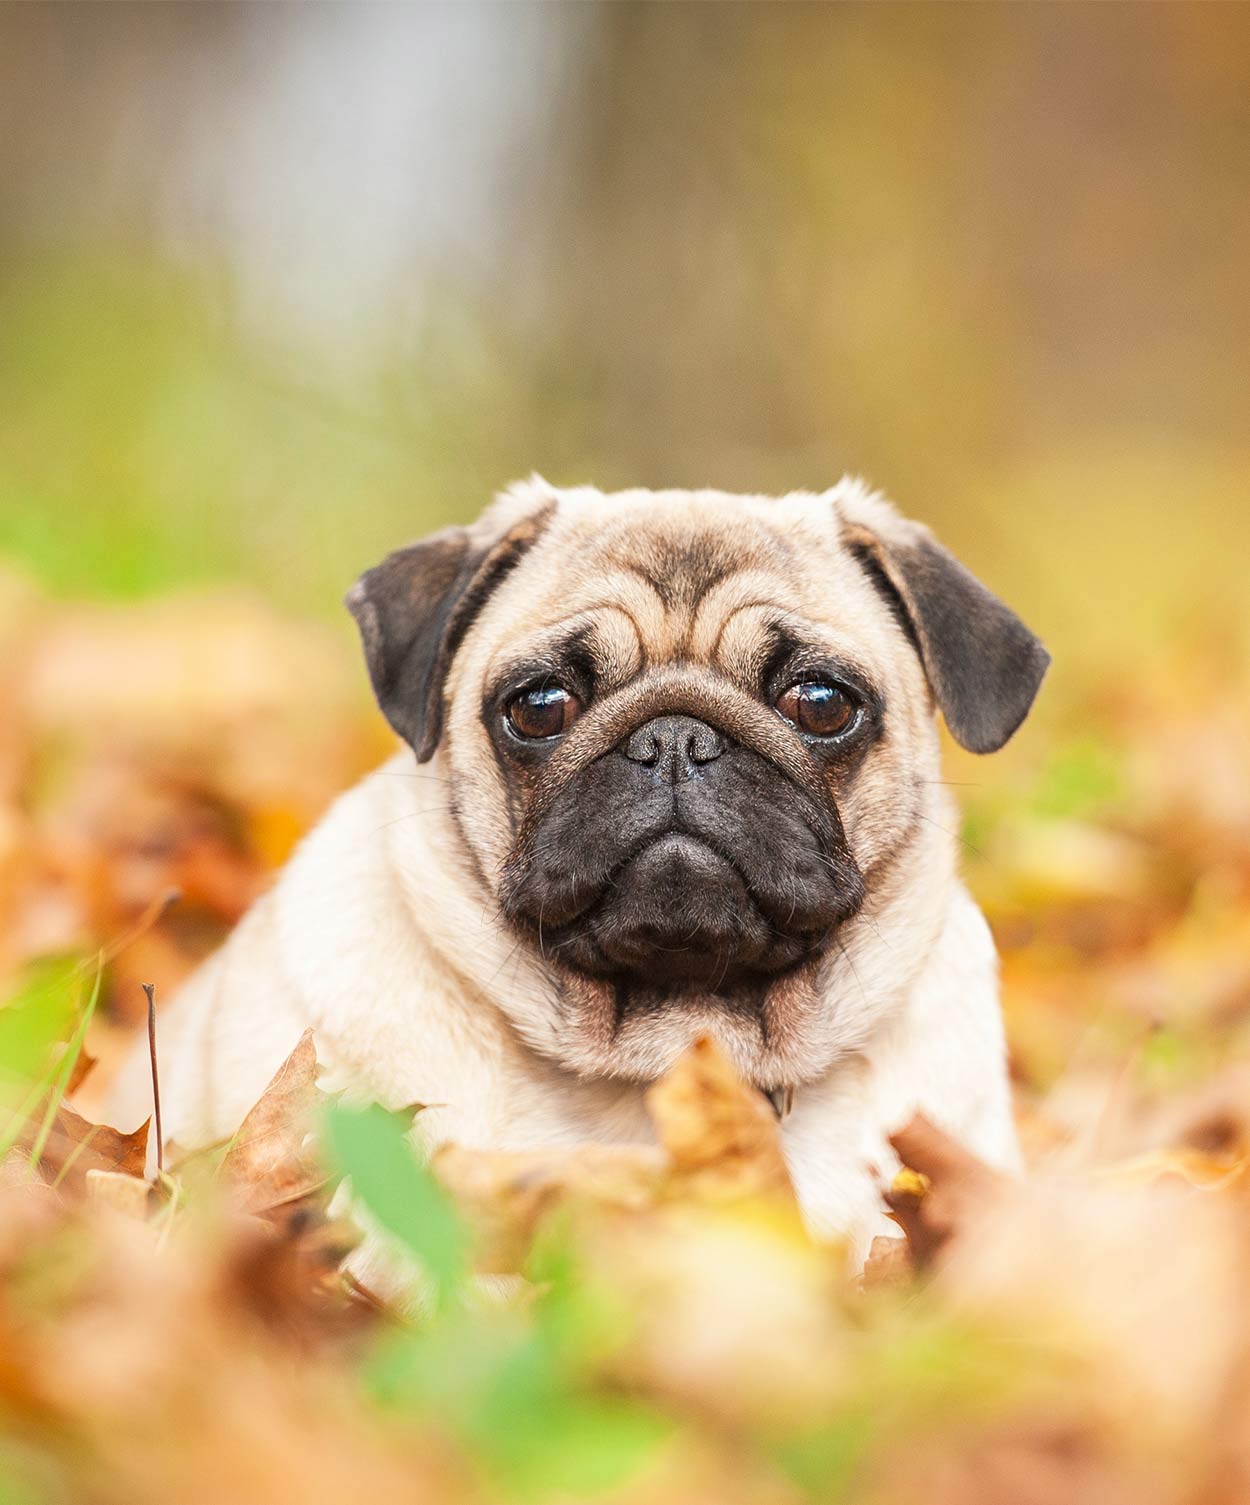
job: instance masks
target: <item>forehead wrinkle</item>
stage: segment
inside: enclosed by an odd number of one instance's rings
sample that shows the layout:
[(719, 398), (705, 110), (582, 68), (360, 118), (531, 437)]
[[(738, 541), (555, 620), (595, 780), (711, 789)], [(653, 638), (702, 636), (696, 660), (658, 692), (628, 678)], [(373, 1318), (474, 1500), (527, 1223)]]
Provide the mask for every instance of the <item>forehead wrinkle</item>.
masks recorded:
[(745, 567), (719, 583), (699, 604), (691, 627), (690, 644), (692, 654), (708, 659), (715, 657), (721, 635), (730, 619), (739, 612), (754, 607), (764, 607), (785, 615), (791, 610), (781, 603), (787, 595), (793, 596), (793, 586), (765, 571)]
[(637, 617), (662, 614), (665, 607), (659, 592), (645, 574), (607, 561), (602, 564), (593, 558), (586, 562), (584, 583), (568, 597), (570, 607), (577, 612), (611, 606), (627, 606)]
[(683, 640), (688, 636), (690, 613), (680, 602), (666, 600), (663, 593), (647, 575), (625, 566), (594, 575), (593, 588), (597, 601), (609, 594), (613, 599), (610, 604), (630, 615), (638, 636), (643, 662), (660, 662), (680, 656), (683, 651)]
[(749, 500), (712, 493), (634, 493), (643, 505), (630, 509), (633, 515), (599, 518), (597, 527), (583, 532), (589, 555), (605, 570), (617, 569), (634, 574), (655, 590), (664, 605), (694, 611), (702, 600), (731, 576), (749, 568), (787, 569), (793, 557), (789, 542)]
[[(708, 660), (733, 677), (750, 679), (754, 674), (762, 673), (763, 663), (773, 648), (774, 634), (771, 630), (775, 625), (777, 618), (787, 616), (771, 601), (748, 601), (734, 607), (718, 626)], [(770, 617), (762, 630), (755, 630), (753, 641), (746, 645), (745, 652), (735, 653), (733, 649), (740, 635), (730, 631), (746, 612), (770, 613)], [(727, 634), (731, 639), (728, 652), (724, 647)]]
[[(721, 625), (713, 653), (713, 660), (722, 671), (732, 675), (745, 662), (748, 673), (756, 669), (759, 661), (774, 647), (772, 632), (760, 631), (756, 642), (746, 644), (744, 649), (732, 641), (740, 636), (730, 630), (746, 611), (768, 613), (767, 628), (784, 629), (793, 637), (801, 658), (828, 659), (871, 684), (880, 683), (881, 670), (873, 654), (865, 655), (863, 642), (856, 636), (770, 601), (749, 601), (736, 606)], [(727, 645), (723, 642), (727, 636), (732, 640)]]
[(513, 641), (500, 646), (489, 662), (486, 677), (488, 681), (496, 679), (509, 667), (530, 657), (540, 656), (581, 633), (606, 639), (614, 635), (603, 621), (604, 616), (611, 615), (632, 634), (636, 658), (639, 663), (645, 662), (645, 651), (639, 626), (630, 612), (617, 602), (599, 602), (561, 617), (536, 630), (519, 646)]

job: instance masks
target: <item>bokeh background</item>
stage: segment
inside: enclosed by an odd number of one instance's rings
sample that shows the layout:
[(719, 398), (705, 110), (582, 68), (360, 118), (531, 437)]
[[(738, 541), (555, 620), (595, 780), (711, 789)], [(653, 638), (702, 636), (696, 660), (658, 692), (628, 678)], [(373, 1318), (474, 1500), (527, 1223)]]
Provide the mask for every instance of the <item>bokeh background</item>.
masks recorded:
[[(985, 902), (1021, 891), (1017, 926), (997, 916), (1005, 943), (1037, 941), (1036, 887), (1085, 885), (1106, 901), (1094, 932), (1062, 935), (1063, 946), (1139, 942), (1162, 892), (1174, 918), (1250, 830), (1245, 714), (1250, 471), (1250, 8), (1240, 5), (466, 4), (9, 5), (0, 12), (0, 685), (7, 698), (0, 971), (117, 933), (174, 885), (184, 902), (133, 954), (167, 986), (222, 932), (325, 803), (387, 747), (339, 601), (355, 574), (401, 541), (476, 512), (496, 487), (535, 468), (561, 483), (819, 487), (858, 471), (928, 522), (1047, 638), (1057, 662), (1033, 722), (998, 760), (951, 759), (968, 814), (968, 861)], [(123, 965), (115, 996), (139, 996)]]
[(398, 540), (473, 513), (502, 481), (536, 468), (555, 480), (771, 488), (825, 485), (849, 468), (889, 490), (1032, 612), (1060, 648), (1136, 658), (1203, 608), (1242, 610), (1250, 444), (1250, 292), (1245, 267), (1250, 235), (1250, 16), (1242, 5), (465, 4), (7, 6), (0, 25), (0, 548), (56, 591), (133, 597), (192, 581), (244, 579), (274, 602), (330, 615), (355, 571)]
[[(1250, 4), (358, 3), (338, 4), (0, 4), (0, 1505), (273, 1503), (729, 1505), (1229, 1505), (1250, 1499), (1250, 483)], [(495, 487), (536, 469), (558, 482), (817, 489), (858, 471), (928, 522), (1047, 639), (1056, 660), (1034, 714), (1004, 753), (981, 760), (948, 748), (967, 876), (996, 933), (1026, 1178), (1008, 1188), (914, 1133), (897, 1206), (910, 1206), (910, 1253), (887, 1241), (860, 1286), (797, 1226), (772, 1120), (754, 1093), (692, 1056), (654, 1099), (663, 1170), (646, 1148), (440, 1156), (433, 1178), (405, 1149), (406, 1122), (318, 1105), (309, 1043), (235, 1138), (142, 1179), (146, 1137), (104, 1127), (108, 1083), (155, 988), (157, 1007), (238, 918), (329, 801), (390, 750), (340, 598), (357, 573), (399, 542), (478, 512)], [(439, 1304), (414, 1323), (339, 1273), (345, 1231), (324, 1205), (340, 1174), (435, 1281)], [(511, 1302), (483, 1303), (470, 1271), (529, 1276)]]

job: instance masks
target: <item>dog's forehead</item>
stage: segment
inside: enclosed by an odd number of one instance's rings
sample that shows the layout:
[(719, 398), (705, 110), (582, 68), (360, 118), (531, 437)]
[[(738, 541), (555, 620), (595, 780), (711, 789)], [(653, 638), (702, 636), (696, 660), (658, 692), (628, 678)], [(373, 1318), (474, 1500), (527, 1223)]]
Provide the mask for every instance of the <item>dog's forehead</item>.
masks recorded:
[(794, 493), (775, 498), (710, 491), (600, 491), (589, 487), (566, 490), (546, 489), (541, 498), (550, 508), (540, 542), (520, 564), (490, 619), (490, 673), (527, 651), (544, 651), (572, 624), (583, 643), (622, 667), (671, 659), (752, 662), (772, 624), (784, 619), (800, 635), (863, 662), (877, 657), (892, 635), (892, 620), (843, 537), (837, 493)]
[(792, 553), (785, 540), (764, 524), (731, 508), (718, 515), (701, 514), (644, 512), (635, 524), (620, 520), (601, 531), (586, 533), (579, 553), (591, 568), (633, 571), (654, 589), (665, 606), (693, 606), (732, 574), (747, 568), (785, 568)]
[(667, 609), (693, 608), (730, 577), (745, 572), (765, 573), (795, 584), (807, 573), (807, 567), (838, 550), (838, 528), (831, 504), (813, 496), (773, 498), (708, 491), (630, 491), (607, 494), (581, 489), (560, 495), (556, 531), (562, 556), (569, 568), (592, 579), (609, 574), (632, 574), (645, 582)]
[(769, 549), (798, 518), (823, 521), (833, 528), (833, 508), (826, 499), (806, 493), (778, 497), (707, 490), (692, 491), (636, 489), (605, 493), (584, 487), (556, 493), (558, 516), (570, 534), (597, 540), (601, 545), (619, 547), (622, 540), (646, 537), (669, 542), (695, 538), (712, 539), (729, 535), (737, 537), (739, 547)]

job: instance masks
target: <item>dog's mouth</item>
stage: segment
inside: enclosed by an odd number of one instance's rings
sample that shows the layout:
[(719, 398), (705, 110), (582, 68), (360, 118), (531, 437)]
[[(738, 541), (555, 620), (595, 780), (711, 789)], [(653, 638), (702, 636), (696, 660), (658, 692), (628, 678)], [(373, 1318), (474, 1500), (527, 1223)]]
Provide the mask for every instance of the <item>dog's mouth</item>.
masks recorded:
[(820, 806), (766, 758), (734, 743), (708, 761), (677, 770), (614, 752), (595, 760), (524, 835), (503, 869), (499, 893), (503, 914), (529, 938), (546, 963), (614, 986), (618, 1016), (661, 1008), (675, 998), (714, 998), (731, 1009), (758, 1012), (772, 981), (819, 955), (863, 901), (864, 881), (844, 838), (835, 808)]
[(674, 828), (630, 853), (610, 872), (599, 894), (574, 920), (537, 932), (540, 949), (548, 960), (588, 975), (616, 980), (624, 998), (694, 993), (750, 1005), (769, 980), (819, 954), (850, 909), (830, 883), (818, 903), (796, 885), (787, 898), (784, 883), (761, 893), (732, 854), (687, 831)]

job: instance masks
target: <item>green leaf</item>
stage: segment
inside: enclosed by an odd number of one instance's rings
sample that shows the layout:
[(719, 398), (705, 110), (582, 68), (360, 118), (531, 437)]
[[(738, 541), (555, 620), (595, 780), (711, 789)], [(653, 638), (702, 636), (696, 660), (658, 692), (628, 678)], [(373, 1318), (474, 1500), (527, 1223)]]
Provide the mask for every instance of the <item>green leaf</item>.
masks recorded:
[(591, 1494), (618, 1488), (644, 1468), (671, 1433), (671, 1426), (662, 1417), (626, 1399), (611, 1401), (579, 1396), (556, 1397), (523, 1431), (516, 1421), (489, 1442), (496, 1454), (496, 1465), (514, 1491), (527, 1495)]
[(326, 1143), (339, 1170), (351, 1178), (353, 1191), (376, 1221), (415, 1256), (432, 1281), (437, 1305), (442, 1306), (462, 1287), (467, 1270), (468, 1234), (452, 1203), (426, 1166), (420, 1162), (409, 1140), (406, 1119), (374, 1105), (362, 1109), (334, 1103), (326, 1111)]
[(777, 1441), (772, 1450), (775, 1461), (795, 1484), (814, 1499), (826, 1502), (846, 1497), (858, 1469), (876, 1440), (877, 1425), (872, 1415), (864, 1409), (852, 1407), (820, 1427), (805, 1430)]
[(55, 958), (36, 963), (22, 980), (13, 996), (0, 1007), (0, 1088), (7, 1089), (32, 1085), (46, 1076), (54, 1045), (67, 1038), (81, 993), (82, 975), (76, 958)]
[(560, 1356), (541, 1330), (517, 1345), (504, 1357), (465, 1427), (479, 1454), (513, 1491), (529, 1496), (559, 1492), (588, 1493), (617, 1487), (646, 1462), (671, 1429), (660, 1416), (626, 1397), (601, 1397), (579, 1391), (565, 1380)]

